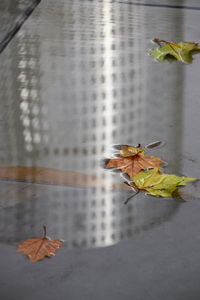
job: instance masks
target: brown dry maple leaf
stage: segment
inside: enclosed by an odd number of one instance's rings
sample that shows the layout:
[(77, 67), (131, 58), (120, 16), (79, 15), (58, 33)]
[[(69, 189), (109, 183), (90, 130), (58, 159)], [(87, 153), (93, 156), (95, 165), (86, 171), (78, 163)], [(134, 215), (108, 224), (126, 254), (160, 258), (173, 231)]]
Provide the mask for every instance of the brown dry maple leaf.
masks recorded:
[(52, 240), (46, 236), (46, 226), (44, 226), (44, 236), (39, 238), (34, 238), (28, 239), (22, 242), (22, 243), (18, 245), (17, 252), (20, 252), (27, 256), (28, 256), (30, 262), (33, 263), (43, 259), (45, 256), (49, 257), (53, 255), (60, 247), (63, 242), (59, 240)]
[(119, 170), (123, 173), (127, 174), (130, 178), (134, 175), (138, 173), (142, 170), (153, 168), (160, 168), (160, 166), (163, 162), (160, 158), (151, 156), (146, 156), (143, 149), (138, 147), (134, 147), (126, 145), (120, 145), (119, 148), (119, 153), (117, 157), (113, 158), (107, 159), (104, 165), (104, 168), (109, 169), (109, 168), (113, 168), (117, 170)]

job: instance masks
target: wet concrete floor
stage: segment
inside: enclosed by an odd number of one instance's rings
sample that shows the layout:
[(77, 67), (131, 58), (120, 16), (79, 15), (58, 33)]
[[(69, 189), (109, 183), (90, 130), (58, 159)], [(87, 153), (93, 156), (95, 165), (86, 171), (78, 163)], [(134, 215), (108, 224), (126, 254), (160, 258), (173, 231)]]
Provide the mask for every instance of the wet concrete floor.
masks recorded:
[[(18, 32), (9, 42), (0, 55), (0, 210), (1, 276), (1, 300), (28, 299), (112, 299), (116, 300), (171, 299), (198, 299), (200, 266), (198, 262), (200, 246), (200, 231), (199, 214), (200, 210), (199, 183), (189, 185), (182, 190), (186, 203), (180, 203), (172, 199), (161, 199), (140, 194), (135, 197), (125, 206), (124, 202), (132, 191), (123, 187), (121, 177), (101, 168), (101, 160), (109, 155), (113, 144), (145, 144), (158, 140), (166, 141), (165, 146), (151, 151), (151, 155), (157, 155), (168, 161), (167, 172), (199, 178), (199, 150), (200, 146), (199, 125), (199, 82), (200, 56), (196, 55), (192, 65), (177, 63), (157, 63), (148, 54), (148, 50), (155, 46), (150, 42), (154, 38), (176, 41), (200, 41), (199, 22), (200, 6), (198, 1), (167, 1), (162, 5), (157, 1), (76, 1), (64, 0), (57, 2), (43, 0), (24, 23)], [(16, 252), (16, 244), (27, 238), (41, 236), (44, 223), (51, 238), (61, 238), (66, 241), (54, 257), (31, 265), (24, 256)], [(16, 17), (25, 13), (28, 1), (15, 1), (9, 9), (0, 22), (14, 26)], [(0, 34), (1, 41), (5, 40), (10, 25), (5, 25)]]

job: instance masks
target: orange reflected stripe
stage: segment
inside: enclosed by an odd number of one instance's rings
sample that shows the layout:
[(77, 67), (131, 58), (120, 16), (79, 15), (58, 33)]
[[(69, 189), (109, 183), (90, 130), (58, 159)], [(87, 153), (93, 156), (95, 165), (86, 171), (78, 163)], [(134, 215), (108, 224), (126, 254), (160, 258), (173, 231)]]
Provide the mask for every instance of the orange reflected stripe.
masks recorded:
[[(40, 167), (13, 166), (11, 167), (0, 167), (0, 180), (5, 180), (20, 181), (30, 183), (34, 183), (60, 185), (72, 186), (93, 187), (97, 187), (99, 188), (107, 186), (107, 179), (103, 179), (94, 175), (86, 174), (78, 172), (70, 171), (65, 171), (57, 169)], [(118, 184), (111, 182), (111, 189), (122, 190), (127, 190), (127, 187), (123, 184)]]

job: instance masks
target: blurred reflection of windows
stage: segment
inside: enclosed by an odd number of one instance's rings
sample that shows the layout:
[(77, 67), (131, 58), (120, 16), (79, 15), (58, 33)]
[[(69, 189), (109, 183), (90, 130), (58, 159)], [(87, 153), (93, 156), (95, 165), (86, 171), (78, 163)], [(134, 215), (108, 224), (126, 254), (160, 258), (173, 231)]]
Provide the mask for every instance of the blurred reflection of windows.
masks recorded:
[[(100, 168), (99, 160), (109, 153), (111, 145), (117, 143), (133, 144), (151, 142), (156, 139), (166, 139), (175, 147), (176, 151), (163, 150), (163, 156), (178, 170), (177, 158), (181, 142), (180, 118), (181, 114), (180, 103), (181, 96), (182, 70), (180, 66), (163, 64), (162, 69), (144, 54), (147, 46), (146, 40), (151, 38), (151, 27), (155, 26), (154, 11), (147, 12), (146, 7), (105, 2), (91, 3), (78, 3), (68, 2), (56, 5), (51, 1), (45, 6), (43, 2), (1, 56), (1, 97), (6, 100), (6, 104), (2, 109), (2, 121), (8, 128), (7, 135), (0, 126), (0, 133), (3, 139), (7, 140), (6, 148), (1, 149), (1, 165), (33, 165), (78, 172), (74, 178), (74, 186), (77, 185), (79, 172), (92, 175), (104, 180), (104, 189), (98, 188), (73, 189), (69, 187), (57, 187), (33, 185), (13, 185), (14, 193), (10, 192), (10, 200), (22, 203), (15, 206), (10, 204), (13, 215), (13, 222), (5, 209), (2, 226), (7, 226), (8, 219), (12, 223), (10, 235), (14, 239), (13, 230), (18, 240), (32, 230), (36, 235), (45, 221), (52, 232), (66, 239), (70, 246), (81, 245), (89, 246), (108, 245), (160, 222), (173, 214), (177, 206), (173, 201), (165, 202), (153, 201), (154, 209), (142, 198), (141, 202), (135, 200), (126, 207), (122, 204), (128, 194), (111, 189), (113, 184), (118, 181), (118, 177)], [(156, 33), (168, 32), (172, 25), (174, 37), (181, 34), (181, 12), (171, 12), (163, 22), (165, 11), (160, 11), (156, 16), (160, 26)], [(10, 188), (10, 183), (2, 184), (1, 199)], [(163, 72), (168, 75), (164, 79)]]

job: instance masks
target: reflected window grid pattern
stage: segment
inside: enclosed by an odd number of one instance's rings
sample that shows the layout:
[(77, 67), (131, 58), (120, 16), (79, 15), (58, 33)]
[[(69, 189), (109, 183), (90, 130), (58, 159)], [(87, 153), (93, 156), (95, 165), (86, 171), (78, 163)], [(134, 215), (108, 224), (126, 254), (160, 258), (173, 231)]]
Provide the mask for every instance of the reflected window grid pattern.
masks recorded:
[[(147, 211), (147, 206), (134, 201), (126, 207), (122, 204), (128, 194), (111, 189), (118, 176), (99, 168), (100, 158), (109, 154), (111, 145), (117, 143), (133, 144), (142, 142), (149, 137), (150, 128), (155, 136), (164, 135), (175, 140), (174, 130), (166, 129), (169, 116), (165, 117), (167, 107), (156, 109), (160, 94), (160, 88), (153, 89), (148, 74), (152, 67), (142, 55), (140, 50), (146, 48), (141, 39), (145, 33), (141, 25), (145, 17), (145, 9), (141, 7), (126, 6), (104, 2), (96, 4), (88, 3), (77, 4), (72, 2), (66, 3), (66, 10), (62, 10), (63, 4), (56, 8), (58, 13), (52, 18), (51, 9), (53, 4), (51, 0), (48, 4), (42, 3), (45, 8), (42, 16), (37, 9), (32, 17), (20, 31), (5, 52), (4, 56), (9, 65), (1, 57), (1, 70), (2, 84), (10, 83), (10, 89), (2, 88), (1, 95), (6, 98), (6, 113), (11, 115), (8, 119), (3, 116), (3, 121), (9, 129), (8, 143), (9, 155), (2, 150), (2, 164), (25, 165), (35, 165), (97, 175), (104, 180), (105, 188), (79, 189), (33, 185), (14, 187), (18, 193), (10, 194), (10, 199), (19, 199), (15, 207), (11, 201), (3, 215), (2, 224), (5, 228), (10, 221), (10, 241), (17, 240), (30, 235), (30, 231), (37, 235), (45, 221), (50, 232), (65, 239), (67, 247), (80, 246), (90, 247), (109, 245), (160, 222), (173, 212), (175, 207), (174, 203), (166, 203), (163, 207), (158, 204), (158, 212)], [(167, 88), (177, 84), (172, 78), (165, 82)], [(5, 195), (10, 184), (1, 187)], [(16, 51), (16, 58), (10, 58), (12, 51)], [(170, 118), (174, 119), (174, 111), (169, 111)], [(158, 119), (162, 120), (162, 125), (156, 126)], [(180, 90), (175, 94), (169, 96), (175, 99)], [(148, 215), (148, 224), (145, 218), (142, 214)], [(161, 80), (159, 70), (157, 80)], [(176, 155), (170, 159), (176, 161)], [(16, 111), (16, 100), (19, 105)], [(33, 19), (37, 26), (33, 26)], [(175, 66), (174, 77), (177, 71)], [(1, 134), (5, 137), (2, 129)], [(10, 132), (14, 128), (14, 133)]]

